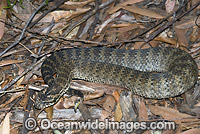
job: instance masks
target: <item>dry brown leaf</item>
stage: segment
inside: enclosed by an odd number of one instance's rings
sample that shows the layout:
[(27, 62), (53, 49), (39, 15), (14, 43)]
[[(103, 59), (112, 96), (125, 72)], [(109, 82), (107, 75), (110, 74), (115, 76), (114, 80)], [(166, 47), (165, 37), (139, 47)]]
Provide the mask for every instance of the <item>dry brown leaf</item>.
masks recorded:
[(11, 113), (10, 112), (6, 114), (6, 116), (3, 121), (0, 127), (0, 134), (10, 134), (10, 115)]
[(53, 106), (57, 109), (61, 109), (66, 108), (66, 109), (74, 106), (75, 105), (74, 102), (79, 98), (77, 96), (73, 96), (69, 98), (65, 98), (63, 99), (61, 98), (57, 104)]
[(20, 69), (18, 71), (18, 75), (19, 75), (25, 70), (20, 64), (16, 64), (16, 66)]
[[(125, 25), (120, 28), (116, 29), (118, 30), (114, 30), (111, 32), (119, 32), (120, 33), (130, 31), (137, 28), (146, 28), (142, 25), (138, 24), (131, 24), (127, 25), (125, 27)], [(120, 26), (119, 24), (118, 26)], [(114, 27), (116, 27), (115, 25)], [(112, 25), (112, 27), (113, 27), (113, 26)]]
[(87, 12), (92, 8), (89, 7), (87, 8), (77, 8), (76, 11), (72, 12), (72, 14), (71, 15), (67, 17), (67, 21), (70, 20), (75, 17)]
[(74, 17), (84, 13), (90, 10), (92, 8), (76, 8), (76, 11), (57, 11), (51, 12), (52, 18), (53, 16), (56, 22), (57, 22), (61, 19), (68, 19), (68, 20)]
[(5, 87), (11, 80), (12, 82), (13, 77), (11, 76), (5, 75), (5, 80), (4, 78), (2, 85), (1, 83), (1, 88)]
[(17, 82), (18, 83), (15, 83), (13, 87), (16, 88), (20, 86), (23, 81), (25, 77), (26, 76), (22, 76)]
[(199, 102), (194, 106), (199, 107), (200, 107), (200, 102)]
[(128, 11), (142, 15), (154, 18), (158, 19), (162, 19), (165, 17), (161, 15), (150, 10), (146, 9), (138, 8), (137, 6), (133, 5), (131, 6), (123, 6), (122, 8)]
[[(40, 20), (40, 22), (51, 22), (53, 18), (55, 18), (53, 19), (57, 22), (61, 19), (70, 19), (74, 17), (84, 13), (88, 11), (89, 10), (91, 9), (89, 8), (76, 8), (76, 11), (60, 11), (62, 10), (52, 12), (47, 15)], [(16, 16), (22, 20), (27, 21), (28, 19), (29, 17), (30, 19), (31, 14), (16, 14)], [(37, 14), (34, 18), (33, 21), (37, 19), (37, 18), (41, 16), (41, 14)]]
[(17, 124), (16, 123), (12, 125), (12, 122), (10, 127), (11, 127), (10, 133), (13, 134), (19, 134), (20, 132), (20, 131), (16, 126)]
[[(135, 42), (134, 47), (134, 49), (142, 49), (140, 48), (144, 43), (144, 42)], [(142, 48), (143, 49), (150, 48), (149, 44), (145, 43), (145, 44)]]
[[(55, 110), (56, 109), (65, 109), (64, 104), (64, 102), (62, 98), (54, 105)], [(69, 105), (68, 108), (70, 107)], [(74, 106), (74, 105), (73, 104), (73, 106)], [(67, 108), (66, 107), (66, 109), (67, 109)]]
[(194, 128), (192, 129), (190, 129), (179, 134), (200, 134), (200, 129)]
[[(148, 115), (147, 108), (144, 102), (144, 99), (141, 99), (140, 102), (139, 107), (140, 105), (139, 111), (139, 115), (138, 120), (141, 121), (148, 121)], [(150, 131), (150, 130), (146, 131), (145, 130), (144, 134), (151, 134)]]
[(135, 25), (139, 25), (137, 24), (133, 24), (127, 23), (123, 23), (121, 24), (114, 24), (110, 27), (114, 28), (118, 28), (125, 27), (132, 25), (134, 26)]
[(21, 106), (24, 107), (25, 110), (27, 105), (28, 99), (28, 86), (25, 91), (23, 99), (20, 103)]
[[(196, 26), (195, 22), (196, 20), (196, 18), (194, 19), (190, 20), (192, 19), (187, 19), (187, 21), (181, 24), (176, 25), (175, 27), (179, 29), (185, 29), (190, 28), (194, 26)], [(200, 19), (198, 19), (196, 23), (197, 23), (197, 25), (200, 25)]]
[(177, 41), (175, 39), (167, 37), (163, 37), (159, 36), (161, 37), (157, 37), (153, 40), (160, 41), (170, 44), (175, 45), (176, 45)]
[(0, 61), (0, 68), (1, 66), (10, 65), (11, 64), (24, 62), (24, 60), (7, 60), (3, 61)]
[(100, 34), (101, 33), (103, 29), (106, 30), (104, 28), (110, 24), (111, 21), (112, 23), (112, 20), (119, 16), (121, 14), (120, 10), (119, 12), (117, 12), (113, 14), (105, 21), (100, 25), (98, 30), (97, 33)]
[(85, 95), (84, 96), (84, 100), (88, 100), (98, 98), (104, 95), (104, 92), (98, 92), (96, 93), (92, 93)]
[(172, 12), (175, 6), (176, 1), (174, 0), (168, 0), (165, 2), (165, 6), (167, 13), (168, 13)]
[(114, 91), (113, 94), (112, 94), (116, 102), (119, 103), (120, 95), (118, 91)]
[[(158, 47), (160, 44), (160, 42), (155, 40), (151, 41), (150, 42), (151, 46), (154, 47)], [(144, 48), (143, 46), (142, 48)], [(147, 48), (149, 48), (148, 46)]]
[(72, 15), (72, 14), (74, 11), (73, 12), (67, 11), (60, 11), (62, 10), (58, 11), (51, 12), (52, 17), (54, 18), (56, 22), (60, 20), (60, 19), (67, 18)]
[(111, 115), (115, 105), (115, 101), (113, 97), (109, 95), (110, 96), (106, 96), (106, 98), (102, 108), (105, 110), (102, 110), (101, 119), (102, 120), (103, 120), (109, 116)]
[(49, 106), (51, 107), (48, 107), (44, 109), (47, 114), (47, 118), (50, 120), (54, 119), (53, 118), (53, 106)]
[[(14, 85), (14, 88), (16, 88), (20, 86), (23, 81), (25, 77), (26, 76), (22, 76)], [(18, 74), (19, 76), (24, 70), (23, 66), (22, 68), (21, 65), (17, 64), (16, 64), (17, 65), (19, 69)]]
[(13, 94), (10, 99), (3, 104), (0, 105), (0, 108), (3, 108), (4, 107), (16, 99), (24, 94), (24, 90), (23, 92), (18, 92)]
[(115, 101), (113, 97), (109, 95), (106, 97), (106, 100), (103, 105), (103, 108), (108, 111), (111, 112), (112, 112), (113, 109), (115, 105)]
[[(193, 29), (190, 35), (189, 40), (192, 42), (198, 42), (198, 41), (200, 37), (200, 31), (199, 27), (193, 27)], [(191, 44), (193, 45), (195, 44)], [(196, 46), (192, 46), (194, 47)]]
[[(72, 107), (74, 107), (75, 103), (75, 101), (79, 98), (77, 96), (73, 96), (69, 98), (68, 97), (64, 97), (64, 99), (60, 99), (58, 103), (55, 105), (54, 104), (54, 108), (59, 109), (67, 108), (65, 109)], [(86, 101), (92, 99), (98, 98), (104, 94), (104, 92), (96, 92), (98, 93), (93, 93), (84, 95), (84, 101)]]
[[(17, 18), (18, 18), (26, 22), (27, 20), (28, 22), (28, 20), (32, 14), (15, 14)], [(47, 15), (40, 20), (40, 22), (51, 22), (53, 17), (51, 14), (49, 14)], [(35, 14), (37, 15), (33, 18), (33, 22), (34, 21), (43, 14)]]
[(5, 11), (7, 10), (3, 8), (7, 6), (7, 1), (5, 0), (1, 0), (0, 5), (0, 20), (3, 21), (3, 22), (0, 22), (0, 39), (3, 37), (4, 33), (5, 23), (2, 23), (5, 22), (6, 18), (7, 11)]
[(88, 0), (86, 1), (68, 1), (63, 4), (60, 8), (69, 9), (74, 9), (81, 8), (90, 3), (96, 0)]
[(4, 83), (3, 82), (5, 81), (5, 72), (4, 74), (3, 69), (0, 68), (0, 85)]
[(114, 120), (119, 122), (123, 116), (122, 111), (120, 105), (120, 103), (118, 103), (116, 107), (116, 109), (114, 113)]
[(140, 103), (139, 107), (140, 105), (139, 112), (139, 119), (138, 117), (139, 121), (148, 121), (148, 114), (147, 109), (143, 100), (144, 99), (141, 99)]
[(123, 7), (121, 6), (131, 5), (142, 1), (144, 0), (127, 0), (129, 1), (122, 2), (116, 6), (112, 8), (107, 12), (110, 14), (111, 14), (117, 11)]
[(182, 29), (174, 28), (178, 41), (178, 43), (181, 47), (182, 46), (188, 47), (188, 42), (186, 37), (186, 33), (187, 29)]
[(149, 105), (150, 110), (153, 114), (162, 116), (164, 119), (169, 120), (175, 121), (177, 124), (181, 124), (181, 122), (190, 122), (193, 120), (191, 119), (185, 119), (187, 118), (191, 118), (192, 116), (187, 114), (181, 113), (177, 110), (176, 109), (164, 107), (158, 106)]

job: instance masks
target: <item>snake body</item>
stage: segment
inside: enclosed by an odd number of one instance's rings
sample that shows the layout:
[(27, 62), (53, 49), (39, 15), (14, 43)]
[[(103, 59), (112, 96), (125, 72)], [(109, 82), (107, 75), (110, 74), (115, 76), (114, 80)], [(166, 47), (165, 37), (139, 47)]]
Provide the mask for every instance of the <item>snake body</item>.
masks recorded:
[[(196, 63), (192, 57), (186, 52), (177, 48), (165, 47), (157, 47), (155, 48), (136, 50), (114, 49), (110, 48), (72, 48), (60, 50), (54, 53), (43, 62), (41, 69), (42, 76), (44, 80), (49, 86), (49, 87), (40, 92), (35, 103), (35, 107), (39, 109), (45, 108), (49, 106), (54, 105), (59, 99), (65, 93), (73, 95), (77, 93), (69, 88), (71, 80), (75, 78), (93, 82), (110, 84), (115, 85), (126, 88), (130, 90), (135, 94), (148, 98), (159, 99), (173, 97), (181, 94), (192, 88), (197, 80), (198, 74), (198, 68)], [(57, 77), (52, 77), (55, 73)]]

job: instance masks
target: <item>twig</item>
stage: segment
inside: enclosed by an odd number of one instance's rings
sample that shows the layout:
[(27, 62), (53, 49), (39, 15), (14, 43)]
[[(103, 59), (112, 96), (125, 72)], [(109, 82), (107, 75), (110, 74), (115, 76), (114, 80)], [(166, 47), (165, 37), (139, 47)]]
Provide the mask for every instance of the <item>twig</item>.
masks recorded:
[[(57, 41), (60, 42), (60, 40), (74, 42), (79, 42), (87, 44), (92, 44), (103, 45), (101, 46), (105, 45), (109, 45), (109, 43), (103, 43), (94, 41), (86, 40), (77, 39), (73, 39), (62, 37), (58, 36), (60, 37), (51, 35), (44, 34), (30, 30), (31, 29), (27, 29), (26, 31), (32, 34), (36, 34), (42, 36), (46, 36), (50, 38), (52, 38)], [(4, 23), (7, 25), (8, 25), (17, 29), (24, 30), (21, 28), (16, 26), (3, 22)], [(2, 22), (1, 19), (0, 22)], [(37, 38), (36, 36), (35, 38)]]
[[(27, 96), (28, 100), (27, 102), (26, 109), (24, 111), (24, 115), (23, 122), (24, 122), (28, 119), (31, 108), (33, 104), (33, 101), (29, 98), (33, 98), (32, 97), (34, 93), (34, 91), (33, 90), (29, 90), (28, 94), (28, 98)], [(26, 127), (24, 123), (23, 126), (22, 134), (27, 134), (28, 133), (28, 129), (27, 131)]]
[(59, 7), (63, 4), (64, 4), (66, 0), (57, 0), (56, 3), (57, 4), (46, 11), (39, 17), (33, 22), (30, 24), (29, 28), (31, 28), (45, 16), (50, 12), (53, 11)]
[(29, 67), (17, 77), (14, 79), (8, 84), (4, 87), (3, 86), (2, 91), (4, 91), (10, 87), (14, 84), (22, 77), (30, 71), (36, 67), (36, 66), (44, 61), (44, 58), (41, 59), (31, 66)]
[(153, 39), (165, 30), (173, 24), (178, 20), (180, 19), (193, 10), (200, 5), (200, 2), (197, 2), (196, 4), (192, 6), (189, 10), (177, 17), (172, 21), (171, 21), (167, 24), (160, 28), (156, 31), (154, 31), (151, 35), (146, 41), (146, 43), (153, 40)]
[(22, 98), (22, 96), (20, 96), (17, 101), (13, 104), (5, 114), (5, 115), (0, 121), (0, 123), (3, 121), (7, 113), (9, 113), (13, 108)]
[(37, 11), (36, 9), (26, 23), (24, 28), (23, 29), (21, 34), (17, 41), (12, 44), (6, 48), (3, 52), (0, 53), (0, 57), (3, 55), (9, 50), (20, 42), (24, 36), (26, 30), (32, 20), (38, 11), (46, 5), (46, 0), (44, 0), (44, 1), (37, 9)]
[[(27, 100), (28, 98), (26, 110), (24, 113), (24, 121), (26, 121), (28, 119), (29, 115), (29, 113), (33, 104), (33, 101), (30, 99), (32, 98), (34, 93), (36, 92), (32, 90), (29, 90)], [(46, 36), (41, 45), (39, 49), (37, 54), (40, 55), (42, 49), (46, 41), (47, 37), (47, 36)], [(47, 32), (47, 35), (49, 34), (54, 25), (54, 22), (55, 24), (54, 18), (53, 18), (49, 28)], [(23, 124), (23, 133), (27, 133), (27, 130)], [(36, 57), (34, 60), (34, 63), (36, 63), (37, 59)]]
[[(86, 121), (89, 119), (93, 120), (92, 119), (92, 117), (90, 112), (86, 106), (86, 105), (81, 102), (78, 107), (78, 109), (79, 109), (81, 114), (82, 114), (83, 119)], [(96, 134), (100, 134), (100, 131), (91, 129), (91, 131), (90, 129), (91, 133)]]
[[(38, 51), (37, 55), (41, 55), (40, 54), (44, 46), (47, 39), (48, 35), (52, 29), (55, 24), (54, 18), (53, 18), (50, 24), (50, 26), (47, 32), (47, 36), (46, 34), (45, 38), (42, 43)], [(36, 62), (38, 60), (35, 58), (34, 62)]]
[[(33, 94), (36, 93), (32, 90), (30, 90), (28, 91), (28, 95), (27, 99), (28, 99), (25, 111), (24, 112), (24, 122), (28, 119), (29, 115), (29, 113), (33, 104), (33, 102), (31, 98), (33, 98)], [(45, 58), (46, 57), (42, 58), (37, 62), (33, 64), (30, 68), (32, 69), (30, 70), (35, 69), (39, 69), (35, 67), (39, 66), (37, 65), (43, 62)], [(25, 124), (23, 124), (23, 128), (22, 133), (25, 134), (29, 131), (26, 129)], [(29, 76), (30, 77), (33, 75)]]
[(109, 0), (105, 2), (99, 6), (99, 8), (94, 10), (89, 13), (87, 13), (89, 14), (83, 17), (83, 18), (76, 22), (71, 24), (68, 28), (64, 33), (63, 35), (66, 36), (76, 27), (82, 23), (86, 21), (92, 16), (99, 10), (101, 10), (115, 1), (116, 0)]
[(153, 29), (157, 27), (166, 21), (172, 16), (175, 15), (173, 14), (178, 12), (190, 2), (192, 0), (188, 0), (185, 4), (169, 15), (165, 18), (160, 21), (159, 23), (152, 27), (146, 30), (140, 34), (135, 36), (136, 37), (131, 38), (131, 40), (127, 40), (114, 43), (117, 44), (128, 43), (132, 43), (136, 41), (133, 39), (135, 39), (142, 36), (143, 35), (147, 33)]
[(25, 89), (23, 88), (15, 90), (2, 91), (0, 91), (0, 94), (4, 94), (13, 93), (25, 91)]
[(89, 35), (89, 40), (91, 40), (94, 34), (95, 29), (97, 22), (98, 24), (100, 12), (98, 9), (100, 4), (101, 4), (102, 0), (96, 0), (95, 3), (95, 10), (97, 10), (97, 12), (96, 12), (94, 20), (91, 26), (89, 32), (90, 30)]

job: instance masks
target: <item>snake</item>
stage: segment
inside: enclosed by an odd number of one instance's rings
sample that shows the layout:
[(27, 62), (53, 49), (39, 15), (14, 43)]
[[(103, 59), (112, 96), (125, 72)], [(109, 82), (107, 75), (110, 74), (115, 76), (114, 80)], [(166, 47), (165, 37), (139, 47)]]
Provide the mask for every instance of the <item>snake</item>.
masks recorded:
[(69, 89), (72, 79), (79, 79), (91, 82), (102, 83), (118, 86), (128, 89), (134, 94), (141, 96), (145, 98), (159, 99), (175, 97), (187, 91), (193, 87), (197, 81), (198, 77), (198, 68), (196, 63), (189, 53), (178, 48), (168, 47), (156, 47), (145, 49), (135, 49), (131, 50), (123, 49), (118, 49), (102, 47), (93, 47), (89, 48), (67, 48), (56, 51), (43, 61), (41, 68), (41, 72), (44, 82), (48, 84), (48, 87), (37, 93), (34, 106), (38, 109), (43, 109), (55, 105), (64, 94), (71, 95), (77, 95), (83, 98), (83, 95), (79, 90)]

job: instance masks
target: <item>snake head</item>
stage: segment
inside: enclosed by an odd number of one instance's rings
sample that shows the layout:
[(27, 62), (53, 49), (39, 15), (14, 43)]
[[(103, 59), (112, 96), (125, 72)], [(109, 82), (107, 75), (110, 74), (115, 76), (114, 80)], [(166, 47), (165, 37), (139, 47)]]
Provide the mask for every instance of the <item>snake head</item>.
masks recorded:
[(72, 89), (62, 90), (67, 88), (63, 88), (58, 84), (54, 83), (54, 85), (44, 89), (40, 92), (39, 91), (36, 95), (36, 100), (34, 106), (35, 108), (40, 110), (55, 105), (63, 95), (65, 93), (70, 96), (73, 95), (77, 96), (81, 98), (84, 98), (83, 93), (77, 90)]
[(40, 94), (36, 99), (34, 106), (35, 108), (39, 110), (44, 109), (51, 106), (55, 105), (59, 99), (58, 98), (58, 97), (53, 96), (55, 97), (47, 96), (45, 95), (41, 97)]
[(45, 89), (41, 92), (36, 93), (36, 99), (34, 105), (35, 108), (39, 110), (44, 109), (48, 107), (52, 106), (57, 103), (61, 96), (58, 95), (60, 94), (51, 94), (53, 93), (48, 91), (53, 91), (48, 89), (48, 88), (46, 89)]
[(37, 98), (34, 104), (34, 107), (39, 110), (44, 109), (46, 107), (45, 104), (46, 103), (42, 103), (44, 102), (39, 98)]

